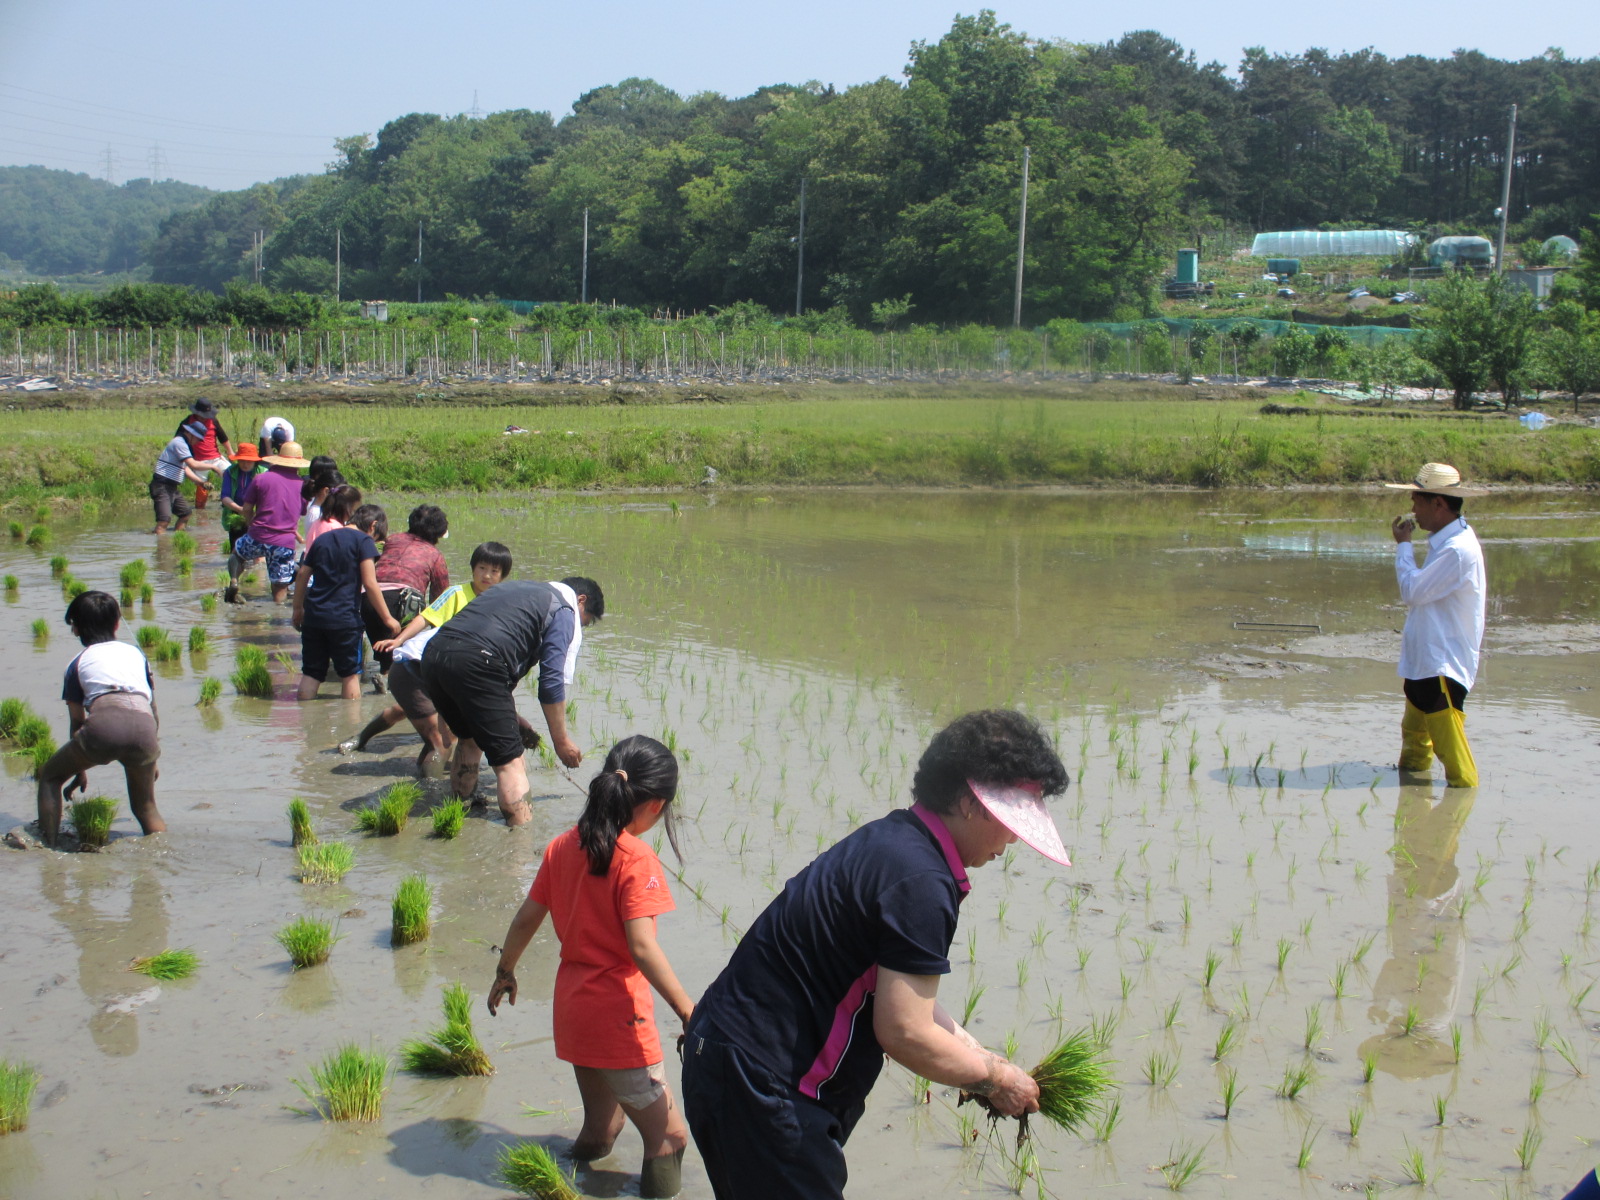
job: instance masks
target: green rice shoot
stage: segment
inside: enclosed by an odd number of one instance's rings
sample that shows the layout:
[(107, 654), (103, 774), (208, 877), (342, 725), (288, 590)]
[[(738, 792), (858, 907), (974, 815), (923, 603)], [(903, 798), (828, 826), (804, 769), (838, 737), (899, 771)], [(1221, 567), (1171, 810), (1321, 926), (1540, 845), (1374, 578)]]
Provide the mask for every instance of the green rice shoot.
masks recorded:
[(298, 861), (300, 878), (303, 883), (321, 883), (330, 884), (339, 882), (354, 864), (355, 853), (352, 847), (342, 842), (331, 842), (298, 846)]
[(173, 949), (169, 948), (153, 955), (136, 958), (128, 969), (163, 982), (184, 979), (195, 973), (200, 963), (199, 956), (190, 948)]
[(391, 944), (395, 946), (407, 945), (426, 939), (431, 931), (431, 908), (433, 900), (433, 890), (425, 877), (418, 873), (405, 878), (397, 890), (392, 903), (392, 921)]
[(579, 1200), (579, 1194), (549, 1152), (536, 1141), (528, 1140), (502, 1147), (497, 1165), (498, 1180), (512, 1191), (541, 1200)]
[(200, 605), (203, 612), (208, 613), (214, 612), (217, 604), (217, 598), (215, 594), (211, 593), (205, 593), (200, 598)]
[(19, 521), (13, 520), (8, 523), (9, 535), (15, 539), (23, 539), (25, 531), (23, 524)]
[(20, 581), (17, 576), (7, 573), (4, 577), (4, 590), (9, 593), (18, 591), (20, 586)]
[(1079, 1030), (1058, 1044), (1030, 1073), (1040, 1088), (1040, 1116), (1068, 1133), (1084, 1130), (1101, 1109), (1103, 1097), (1115, 1084), (1108, 1067), (1110, 1061), (1103, 1058), (1101, 1046), (1088, 1030)]
[(364, 1051), (354, 1044), (346, 1044), (338, 1049), (320, 1064), (311, 1068), (311, 1083), (309, 1087), (299, 1079), (293, 1081), (325, 1121), (373, 1122), (381, 1118), (382, 1102), (392, 1068), (387, 1056), (377, 1051)]
[(140, 601), (145, 604), (149, 604), (153, 603), (155, 593), (153, 584), (147, 581), (143, 581), (139, 586), (139, 593)]
[(48, 528), (42, 525), (35, 525), (28, 531), (26, 543), (29, 547), (37, 549), (47, 545), (50, 540), (50, 532)]
[(408, 821), (412, 807), (422, 798), (422, 788), (416, 783), (409, 780), (391, 785), (380, 797), (376, 805), (357, 811), (357, 828), (362, 831), (372, 833), (378, 836), (395, 836), (403, 830)]
[(434, 809), (431, 814), (433, 835), (438, 838), (449, 840), (458, 836), (462, 830), (466, 813), (465, 803), (459, 798), (452, 798)]
[(36, 618), (31, 624), (31, 631), (33, 639), (37, 642), (44, 642), (48, 640), (49, 626), (47, 621), (42, 618)]
[(147, 564), (144, 560), (133, 560), (124, 565), (119, 571), (119, 582), (121, 587), (127, 589), (135, 589), (146, 580)]
[(50, 568), (52, 576), (59, 578), (66, 573), (69, 565), (69, 559), (64, 555), (57, 554), (50, 559)]
[(193, 562), (192, 558), (185, 556), (178, 559), (175, 565), (175, 573), (183, 577), (187, 577), (193, 574)]
[(161, 663), (172, 662), (181, 660), (183, 649), (182, 644), (171, 640), (163, 640), (154, 646), (152, 656), (156, 661)]
[(172, 536), (172, 544), (175, 551), (179, 556), (192, 556), (196, 549), (198, 544), (195, 538), (186, 531), (177, 531)]
[(292, 845), (296, 847), (317, 845), (319, 839), (315, 833), (308, 807), (304, 799), (297, 797), (291, 800), (287, 808), (292, 834)]
[(222, 687), (221, 681), (213, 677), (209, 677), (201, 681), (198, 705), (204, 707), (211, 707), (221, 695)]
[(0, 736), (10, 740), (15, 737), (22, 720), (33, 713), (31, 706), (26, 700), (14, 696), (0, 700)]
[(415, 1039), (404, 1042), (400, 1050), (401, 1062), (406, 1070), (424, 1074), (460, 1076), (486, 1076), (494, 1073), (494, 1068), (473, 1031), (471, 1016), (471, 998), (465, 986), (458, 981), (446, 985), (443, 990), (444, 1025), (428, 1034), (426, 1040)]
[(86, 798), (72, 802), (70, 812), (71, 820), (81, 845), (94, 847), (103, 847), (109, 839), (110, 831), (116, 815), (117, 805), (114, 800), (103, 796)]
[(302, 915), (279, 930), (274, 936), (289, 956), (295, 970), (301, 970), (326, 962), (336, 941), (341, 940), (334, 933), (332, 926), (327, 922)]
[(89, 586), (86, 582), (73, 578), (63, 580), (63, 592), (66, 599), (70, 602), (90, 590)]
[(48, 720), (28, 709), (19, 720), (11, 734), (12, 738), (21, 749), (29, 749), (51, 738), (51, 730)]
[(122, 609), (131, 609), (137, 600), (133, 588), (124, 587), (120, 589), (119, 600), (119, 604)]
[(167, 639), (166, 631), (155, 624), (147, 624), (139, 627), (136, 633), (136, 641), (141, 650), (148, 654), (151, 649)]
[(42, 740), (34, 744), (30, 751), (32, 758), (33, 772), (36, 779), (39, 775), (43, 768), (56, 751), (57, 747), (52, 737), (47, 736)]
[(245, 643), (238, 646), (235, 658), (236, 668), (231, 675), (231, 680), (239, 695), (271, 699), (273, 692), (273, 684), (264, 650), (253, 644)]
[(208, 631), (202, 626), (192, 626), (189, 632), (187, 642), (191, 654), (197, 654), (204, 653), (208, 648)]
[(32, 1099), (40, 1077), (39, 1072), (29, 1064), (0, 1059), (0, 1135), (25, 1130), (28, 1125)]

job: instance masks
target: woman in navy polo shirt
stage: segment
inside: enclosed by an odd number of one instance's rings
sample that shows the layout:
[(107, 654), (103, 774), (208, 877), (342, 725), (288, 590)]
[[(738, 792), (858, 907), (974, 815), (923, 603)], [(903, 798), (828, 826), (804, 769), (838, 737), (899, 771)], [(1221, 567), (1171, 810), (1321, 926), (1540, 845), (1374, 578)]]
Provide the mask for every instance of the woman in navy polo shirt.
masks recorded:
[(1071, 865), (1042, 798), (1065, 790), (1068, 774), (1038, 724), (1020, 713), (993, 709), (963, 716), (935, 736), (920, 760), (912, 786), (915, 804), (857, 829), (792, 878), (741, 940), (728, 965), (695, 1008), (684, 1047), (684, 1110), (718, 1200), (842, 1197), (847, 1175), (843, 1148), (887, 1055), (928, 1080), (983, 1095), (1006, 1116), (1038, 1110), (1038, 1087), (1023, 1070), (981, 1046), (937, 1002), (938, 977), (947, 973), (960, 902), (970, 888), (966, 871), (991, 861), (1019, 838), (1055, 861)]

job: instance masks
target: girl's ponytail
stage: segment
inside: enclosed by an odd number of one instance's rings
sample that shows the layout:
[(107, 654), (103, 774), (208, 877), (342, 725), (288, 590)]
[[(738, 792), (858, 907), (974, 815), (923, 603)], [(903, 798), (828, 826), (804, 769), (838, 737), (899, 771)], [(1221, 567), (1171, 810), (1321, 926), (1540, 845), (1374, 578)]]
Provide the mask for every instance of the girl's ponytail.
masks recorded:
[(618, 836), (633, 820), (637, 805), (656, 799), (664, 800), (663, 817), (669, 842), (681, 862), (672, 810), (678, 782), (678, 763), (663, 743), (643, 735), (632, 735), (613, 746), (599, 775), (590, 784), (587, 803), (577, 822), (579, 841), (589, 860), (591, 874), (601, 876), (608, 874)]

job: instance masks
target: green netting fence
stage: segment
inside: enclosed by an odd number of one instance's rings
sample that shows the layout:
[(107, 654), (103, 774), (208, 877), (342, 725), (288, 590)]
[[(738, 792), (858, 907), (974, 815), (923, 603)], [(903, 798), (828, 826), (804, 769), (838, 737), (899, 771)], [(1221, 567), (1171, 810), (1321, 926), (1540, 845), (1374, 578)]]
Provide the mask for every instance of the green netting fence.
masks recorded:
[(1396, 337), (1409, 340), (1421, 335), (1419, 330), (1372, 325), (1366, 326), (1322, 325), (1261, 318), (1214, 318), (1156, 318), (1149, 321), (1114, 323), (1107, 322), (1085, 323), (1084, 328), (1102, 330), (1119, 339), (1136, 339), (1156, 325), (1164, 325), (1168, 335), (1188, 339), (1196, 326), (1209, 326), (1215, 334), (1220, 335), (1239, 325), (1254, 325), (1262, 337), (1279, 337), (1292, 327), (1313, 336), (1326, 329), (1342, 335), (1352, 345), (1372, 346), (1385, 339)]

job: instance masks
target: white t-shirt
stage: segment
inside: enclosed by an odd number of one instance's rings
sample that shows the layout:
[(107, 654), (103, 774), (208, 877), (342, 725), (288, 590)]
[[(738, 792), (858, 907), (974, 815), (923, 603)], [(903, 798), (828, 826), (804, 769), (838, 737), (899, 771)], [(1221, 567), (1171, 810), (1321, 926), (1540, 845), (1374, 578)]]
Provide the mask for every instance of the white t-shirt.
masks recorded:
[(118, 640), (93, 644), (86, 648), (69, 663), (64, 678), (62, 700), (80, 705), (87, 710), (99, 696), (111, 693), (131, 694), (153, 701), (153, 683), (148, 661), (136, 647)]
[(284, 441), (295, 441), (295, 432), (291, 423), (279, 416), (270, 416), (262, 423), (259, 437), (270, 442), (274, 429), (282, 428), (285, 432)]

